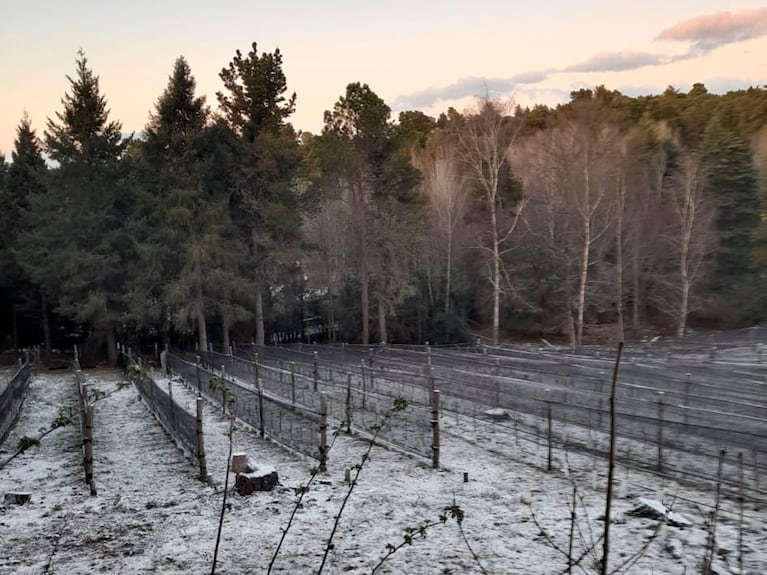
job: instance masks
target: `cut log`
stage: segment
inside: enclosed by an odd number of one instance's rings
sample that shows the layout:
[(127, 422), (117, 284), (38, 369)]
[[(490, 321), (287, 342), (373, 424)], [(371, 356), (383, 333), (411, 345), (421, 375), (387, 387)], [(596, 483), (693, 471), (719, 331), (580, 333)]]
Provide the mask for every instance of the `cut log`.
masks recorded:
[(11, 492), (13, 493), (5, 493), (4, 500), (7, 505), (24, 505), (31, 501), (31, 493)]
[(270, 491), (278, 484), (278, 475), (276, 471), (272, 470), (266, 470), (250, 473), (241, 473), (236, 475), (235, 488), (238, 493), (243, 496), (252, 494), (255, 491)]

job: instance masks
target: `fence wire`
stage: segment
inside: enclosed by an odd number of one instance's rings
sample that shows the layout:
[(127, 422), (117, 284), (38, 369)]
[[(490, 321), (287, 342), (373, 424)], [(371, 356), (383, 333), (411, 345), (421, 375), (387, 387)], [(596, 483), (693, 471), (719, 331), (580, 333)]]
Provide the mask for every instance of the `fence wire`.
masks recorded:
[(163, 426), (189, 456), (194, 458), (198, 458), (197, 427), (197, 421), (196, 414), (191, 414), (184, 408), (173, 400), (167, 392), (159, 385), (143, 370), (134, 368), (130, 372), (132, 363), (128, 357), (120, 354), (120, 362), (123, 369), (129, 370), (129, 377), (153, 413)]
[(203, 364), (218, 367), (241, 381), (261, 381), (264, 391), (296, 405), (301, 405), (315, 411), (319, 409), (320, 395), (325, 393), (328, 417), (367, 437), (372, 437), (375, 427), (382, 423), (398, 398), (405, 398), (409, 404), (389, 420), (378, 432), (377, 439), (393, 448), (409, 453), (420, 458), (430, 459), (433, 455), (431, 416), (431, 391), (428, 385), (428, 378), (421, 374), (380, 369), (361, 362), (357, 365), (347, 365), (310, 351), (300, 351), (288, 348), (256, 346), (252, 345), (233, 345), (231, 351), (242, 355), (234, 356), (217, 352), (205, 352), (200, 355)]
[[(510, 415), (509, 421), (494, 422), (494, 428), (528, 436), (538, 443), (547, 442), (549, 412), (552, 420), (552, 440), (561, 448), (607, 456), (610, 419), (609, 398), (615, 350), (606, 348), (565, 349), (477, 345), (434, 347), (426, 346), (292, 345), (279, 348), (239, 344), (238, 352), (281, 369), (294, 362), (295, 370), (309, 377), (316, 368), (321, 378), (339, 385), (346, 371), (369, 384), (365, 391), (376, 389), (376, 382), (419, 405), (433, 388), (441, 391), (442, 416), (489, 421), (487, 411), (498, 407)], [(724, 449), (723, 488), (734, 496), (740, 489), (740, 465), (744, 468), (743, 496), (751, 501), (767, 501), (763, 478), (767, 468), (767, 335), (766, 327), (664, 340), (626, 346), (618, 378), (617, 428), (619, 461), (666, 477), (714, 487), (719, 453)]]
[(19, 365), (14, 374), (0, 393), (0, 443), (4, 440), (17, 418), (27, 392), (31, 378), (31, 368), (28, 361)]
[(320, 427), (321, 417), (319, 406), (319, 394), (317, 404), (293, 402), (275, 393), (273, 389), (265, 386), (259, 389), (256, 383), (255, 365), (241, 359), (210, 352), (201, 352), (199, 363), (192, 363), (175, 354), (168, 354), (166, 360), (169, 369), (197, 388), (200, 393), (223, 410), (228, 408), (239, 419), (263, 435), (298, 452), (318, 460), (322, 458)]

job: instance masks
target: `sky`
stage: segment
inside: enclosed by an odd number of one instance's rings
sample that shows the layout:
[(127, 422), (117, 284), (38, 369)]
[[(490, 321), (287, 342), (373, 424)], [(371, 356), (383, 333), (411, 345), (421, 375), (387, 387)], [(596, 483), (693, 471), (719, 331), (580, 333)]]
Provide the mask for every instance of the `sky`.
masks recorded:
[(290, 120), (298, 130), (320, 132), (323, 115), (353, 81), (366, 83), (397, 112), (413, 108), (435, 116), (451, 106), (463, 111), (479, 96), (510, 98), (522, 106), (566, 102), (572, 90), (600, 85), (632, 95), (662, 92), (669, 84), (686, 91), (694, 82), (703, 82), (713, 92), (767, 85), (767, 10), (764, 0), (542, 0), (522, 3), (511, 0), (357, 0), (272, 2), (236, 0), (220, 3), (207, 0), (136, 0), (121, 3), (98, 0), (26, 0), (22, 2), (0, 0), (0, 151), (9, 158), (19, 121), (26, 111), (40, 137), (49, 119), (62, 109), (61, 99), (70, 87), (66, 76), (74, 74), (77, 51), (83, 49), (111, 109), (110, 119), (121, 121), (124, 133), (141, 132), (156, 101), (166, 86), (176, 57), (185, 56), (197, 81), (199, 91), (214, 109), (221, 84), (218, 74), (238, 49), (246, 54), (255, 40), (260, 52), (281, 49), (289, 90), (297, 93), (297, 110)]

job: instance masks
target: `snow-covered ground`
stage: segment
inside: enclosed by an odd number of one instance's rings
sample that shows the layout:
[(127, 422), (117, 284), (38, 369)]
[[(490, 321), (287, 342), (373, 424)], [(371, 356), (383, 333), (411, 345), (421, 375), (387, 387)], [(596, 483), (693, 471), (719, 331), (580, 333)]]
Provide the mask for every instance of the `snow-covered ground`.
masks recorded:
[[(85, 374), (91, 386), (111, 394), (96, 403), (94, 426), (94, 471), (99, 495), (90, 498), (84, 481), (78, 424), (58, 429), (0, 471), (0, 492), (31, 491), (32, 503), (0, 510), (0, 574), (159, 573), (209, 573), (221, 506), (228, 445), (226, 420), (211, 406), (206, 407), (205, 428), (209, 471), (218, 488), (199, 481), (194, 463), (186, 460), (131, 387), (115, 390), (121, 375), (109, 370)], [(567, 506), (575, 483), (584, 501), (577, 506), (574, 555), (595, 543), (594, 557), (601, 556), (605, 463), (570, 454), (572, 473), (567, 477), (558, 458), (555, 472), (542, 471), (546, 450), (531, 443), (524, 449), (504, 450), (502, 445), (516, 443), (516, 437), (479, 432), (463, 440), (446, 422), (442, 440), (442, 470), (436, 471), (412, 458), (375, 446), (341, 519), (325, 573), (370, 573), (389, 544), (399, 544), (405, 528), (434, 520), (454, 501), (465, 513), (463, 528), (468, 542), (488, 573), (530, 575), (566, 572), (567, 559), (551, 545), (567, 550), (572, 516)], [(644, 549), (630, 573), (678, 574), (699, 572), (708, 536), (704, 516), (715, 497), (632, 471), (618, 469), (610, 563), (615, 568)], [(295, 502), (295, 489), (307, 481), (315, 461), (294, 455), (240, 427), (235, 433), (235, 449), (279, 470), (281, 485), (271, 492), (242, 497), (231, 493), (223, 527), (217, 574), (264, 573)], [(305, 497), (272, 571), (276, 573), (315, 573), (347, 487), (343, 472), (359, 462), (368, 445), (343, 433), (339, 434), (329, 455), (328, 473), (319, 476)], [(482, 572), (452, 519), (392, 556), (378, 573), (451, 574)], [(21, 435), (36, 435), (53, 420), (62, 405), (77, 405), (73, 374), (58, 373), (35, 376), (17, 425), (0, 448), (0, 462), (10, 456)], [(767, 511), (746, 505), (743, 523), (743, 573), (767, 573)], [(738, 573), (738, 503), (725, 500), (718, 519), (716, 573)], [(672, 502), (674, 510), (694, 523), (690, 528), (658, 527), (656, 520), (627, 516), (634, 497), (645, 496)], [(193, 393), (175, 382), (174, 399), (192, 408)], [(590, 555), (575, 572), (596, 572)]]

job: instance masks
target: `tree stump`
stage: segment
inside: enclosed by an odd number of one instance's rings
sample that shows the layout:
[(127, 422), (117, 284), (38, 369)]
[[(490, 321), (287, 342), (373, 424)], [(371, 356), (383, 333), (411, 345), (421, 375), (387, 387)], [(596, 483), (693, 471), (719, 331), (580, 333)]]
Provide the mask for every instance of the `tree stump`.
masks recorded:
[(4, 500), (7, 505), (23, 505), (31, 501), (31, 493), (11, 492), (13, 493), (5, 493)]
[(276, 471), (272, 470), (265, 470), (249, 473), (241, 473), (236, 475), (235, 488), (238, 493), (243, 496), (252, 494), (255, 491), (270, 491), (278, 484), (278, 475)]

